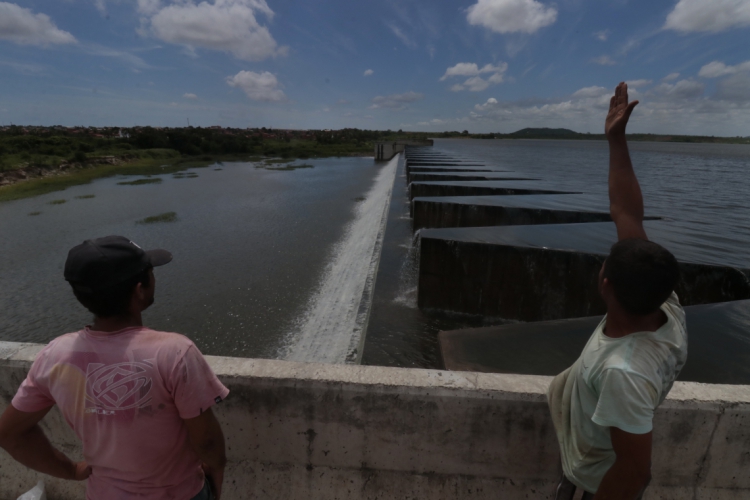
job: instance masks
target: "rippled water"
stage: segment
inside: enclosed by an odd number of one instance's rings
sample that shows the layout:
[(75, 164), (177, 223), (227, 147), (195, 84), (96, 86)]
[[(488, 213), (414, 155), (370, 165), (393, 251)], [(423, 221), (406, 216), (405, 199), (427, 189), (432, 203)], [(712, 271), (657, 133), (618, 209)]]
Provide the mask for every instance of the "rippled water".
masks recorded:
[[(254, 164), (236, 163), (191, 170), (198, 178), (178, 178), (163, 174), (161, 184), (126, 186), (116, 184), (131, 178), (112, 178), (29, 199), (0, 203), (0, 339), (43, 343), (65, 332), (76, 330), (91, 320), (90, 314), (77, 303), (61, 274), (68, 249), (86, 239), (115, 233), (125, 235), (146, 248), (164, 247), (174, 253), (174, 262), (156, 270), (156, 303), (143, 316), (150, 327), (188, 334), (205, 353), (249, 357), (275, 357), (286, 336), (318, 287), (334, 249), (383, 165), (365, 157), (305, 161), (315, 168), (281, 171), (254, 168)], [(143, 218), (174, 210), (178, 220), (170, 223), (136, 224)], [(66, 203), (53, 205), (49, 202), (65, 198)], [(94, 194), (95, 198), (79, 199), (75, 197)]]
[[(697, 260), (717, 261), (734, 266), (750, 268), (750, 179), (750, 145), (735, 145), (634, 142), (630, 144), (631, 155), (643, 192), (647, 215), (665, 217), (674, 231), (670, 238), (678, 238), (690, 247)], [(416, 309), (416, 267), (404, 177), (398, 177), (396, 182), (381, 266), (364, 357), (364, 363), (397, 366), (433, 367), (438, 365), (437, 331), (479, 325), (454, 318), (429, 316)], [(608, 147), (606, 142), (590, 141), (520, 140), (435, 140), (434, 151), (465, 160), (474, 160), (529, 177), (542, 179), (541, 185), (561, 190), (590, 193), (592, 205), (608, 207)]]

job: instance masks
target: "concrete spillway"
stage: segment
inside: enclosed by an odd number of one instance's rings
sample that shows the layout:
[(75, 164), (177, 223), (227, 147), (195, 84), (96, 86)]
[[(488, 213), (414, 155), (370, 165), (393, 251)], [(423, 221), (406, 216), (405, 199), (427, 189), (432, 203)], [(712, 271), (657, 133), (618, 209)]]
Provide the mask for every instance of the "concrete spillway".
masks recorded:
[(378, 265), (388, 208), (399, 158), (397, 156), (382, 168), (366, 198), (360, 205), (342, 240), (338, 243), (318, 291), (312, 299), (290, 336), (284, 359), (295, 361), (332, 363), (359, 362), (372, 298), (372, 290)]
[[(554, 374), (570, 365), (595, 326), (596, 316), (605, 312), (597, 288), (598, 272), (616, 237), (605, 193), (578, 193), (562, 191), (542, 180), (524, 179), (498, 165), (466, 166), (464, 158), (453, 165), (416, 165), (407, 150), (407, 177), (411, 215), (419, 254), (417, 302), (421, 310), (433, 314), (451, 314), (479, 318), (485, 323), (515, 321), (534, 322), (483, 329), (446, 332), (440, 336), (441, 353), (448, 369)], [(651, 214), (644, 223), (650, 238), (670, 249), (679, 260), (684, 278), (676, 290), (683, 304), (691, 307), (691, 339), (706, 347), (685, 373), (687, 380), (706, 380), (734, 383), (750, 381), (750, 369), (732, 369), (750, 359), (750, 342), (745, 339), (750, 319), (737, 320), (743, 307), (750, 307), (750, 263), (739, 256), (712, 253), (703, 242), (690, 240), (675, 221), (659, 220), (658, 214)], [(708, 324), (720, 325), (727, 342), (710, 350), (709, 345), (717, 330)], [(713, 378), (698, 367), (714, 367), (733, 355), (725, 370), (711, 368)], [(543, 345), (539, 363), (530, 354)], [(567, 335), (574, 347), (561, 348)], [(554, 368), (538, 371), (543, 362)], [(558, 333), (557, 342), (548, 341)]]

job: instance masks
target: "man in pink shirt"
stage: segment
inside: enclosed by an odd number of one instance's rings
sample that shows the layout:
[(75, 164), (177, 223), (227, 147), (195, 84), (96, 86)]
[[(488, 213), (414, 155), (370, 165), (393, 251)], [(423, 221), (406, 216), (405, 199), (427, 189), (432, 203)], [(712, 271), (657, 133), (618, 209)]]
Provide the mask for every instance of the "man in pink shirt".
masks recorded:
[[(229, 391), (217, 378), (194, 343), (180, 334), (154, 331), (143, 326), (141, 313), (154, 302), (155, 280), (152, 268), (169, 263), (173, 256), (165, 250), (143, 251), (138, 245), (119, 235), (84, 241), (69, 252), (64, 274), (78, 300), (95, 316), (93, 325), (54, 339), (39, 354), (14, 398), (0, 418), (0, 444), (15, 460), (37, 471), (64, 479), (87, 480), (87, 500), (122, 500), (136, 498), (144, 500), (207, 500), (220, 497), (225, 461), (224, 435), (210, 407), (226, 398)], [(85, 461), (75, 463), (49, 443), (38, 423), (55, 404), (82, 442)]]

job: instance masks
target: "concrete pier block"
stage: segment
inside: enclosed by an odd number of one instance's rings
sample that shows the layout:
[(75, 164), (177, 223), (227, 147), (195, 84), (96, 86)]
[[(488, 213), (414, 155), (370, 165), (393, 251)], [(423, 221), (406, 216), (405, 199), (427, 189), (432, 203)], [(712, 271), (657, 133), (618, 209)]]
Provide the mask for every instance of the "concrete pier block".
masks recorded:
[[(492, 228), (428, 229), (421, 231), (418, 303), (420, 308), (472, 315), (526, 321), (539, 321), (590, 316), (604, 313), (604, 306), (597, 289), (598, 272), (616, 238), (614, 223), (578, 224), (496, 227)], [(684, 305), (692, 305), (750, 299), (750, 285), (748, 264), (739, 269), (706, 258), (681, 242), (680, 237), (669, 231), (669, 225), (662, 221), (646, 221), (645, 225), (651, 239), (670, 249), (680, 261), (683, 278), (677, 290)]]
[(588, 195), (509, 195), (507, 196), (476, 196), (413, 198), (412, 204), (413, 230), (426, 228), (448, 228), (516, 225), (559, 224), (612, 221), (608, 211)]
[[(498, 326), (440, 332), (438, 339), (443, 368), (458, 371), (554, 375), (563, 371), (576, 360), (602, 317), (590, 317), (528, 323), (517, 323)], [(750, 300), (686, 307), (689, 342), (689, 358), (678, 379), (684, 381), (697, 381), (714, 384), (750, 384), (750, 344), (745, 340), (750, 327)]]
[(565, 194), (565, 191), (541, 188), (540, 183), (521, 181), (462, 181), (440, 182), (434, 181), (432, 182), (412, 182), (409, 187), (410, 200), (419, 197), (452, 196), (510, 195), (515, 194)]

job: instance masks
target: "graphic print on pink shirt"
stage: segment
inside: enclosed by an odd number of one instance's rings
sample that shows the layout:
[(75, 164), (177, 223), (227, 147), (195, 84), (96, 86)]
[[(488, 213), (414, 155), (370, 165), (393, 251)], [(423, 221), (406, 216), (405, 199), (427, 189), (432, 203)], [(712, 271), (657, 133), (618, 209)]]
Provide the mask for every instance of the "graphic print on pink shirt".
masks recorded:
[(87, 498), (119, 500), (136, 496), (145, 500), (190, 498), (203, 487), (203, 473), (197, 456), (189, 446), (184, 419), (194, 418), (228, 395), (228, 391), (217, 378), (195, 345), (185, 336), (138, 327), (107, 334), (87, 329), (59, 337), (42, 350), (12, 403), (20, 411), (35, 411), (57, 404), (66, 420), (83, 442), (84, 456), (94, 470), (87, 483)]

